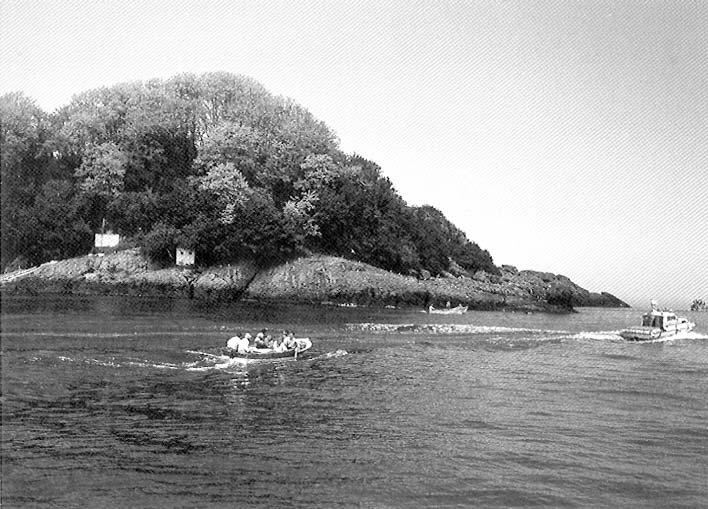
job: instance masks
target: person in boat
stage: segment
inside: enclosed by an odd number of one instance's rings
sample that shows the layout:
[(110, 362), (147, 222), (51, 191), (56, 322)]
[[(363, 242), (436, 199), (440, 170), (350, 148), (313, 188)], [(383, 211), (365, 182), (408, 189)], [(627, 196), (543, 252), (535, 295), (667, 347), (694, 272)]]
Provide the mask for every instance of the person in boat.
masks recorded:
[(254, 342), (254, 346), (257, 348), (266, 348), (265, 343), (264, 336), (262, 332), (258, 332), (255, 337)]
[(232, 349), (237, 350), (239, 346), (241, 343), (241, 339), (240, 334), (237, 334), (227, 340), (226, 347)]
[(250, 349), (250, 342), (252, 338), (252, 337), (249, 333), (245, 333), (244, 337), (242, 338), (240, 348), (238, 349), (238, 353), (247, 353)]
[(275, 337), (269, 335), (267, 341), (266, 340), (267, 348), (271, 349), (275, 349), (278, 345), (278, 339)]
[(283, 352), (287, 349), (286, 346), (286, 340), (288, 336), (287, 331), (283, 330), (280, 339), (274, 338), (273, 339), (271, 348), (276, 352)]
[(256, 348), (263, 349), (269, 348), (268, 343), (269, 338), (270, 338), (267, 334), (267, 329), (265, 328), (258, 332), (254, 341), (254, 345)]
[(249, 341), (251, 337), (249, 333), (245, 333), (242, 338), (238, 335), (231, 337), (227, 342), (227, 347), (231, 349), (235, 350), (239, 353), (247, 353), (249, 349)]
[(285, 350), (290, 350), (295, 347), (294, 342), (293, 333), (290, 331), (285, 331), (283, 334), (283, 339), (282, 344)]

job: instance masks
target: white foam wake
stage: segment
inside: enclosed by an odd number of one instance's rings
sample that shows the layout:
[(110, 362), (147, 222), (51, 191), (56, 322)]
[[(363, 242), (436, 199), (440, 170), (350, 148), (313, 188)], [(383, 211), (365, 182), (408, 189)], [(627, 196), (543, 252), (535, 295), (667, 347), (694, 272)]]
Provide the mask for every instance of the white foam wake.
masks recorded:
[(204, 361), (210, 363), (205, 365), (196, 365), (199, 363), (191, 363), (192, 365), (184, 367), (188, 371), (229, 370), (235, 368), (243, 368), (249, 365), (269, 363), (282, 363), (312, 361), (341, 357), (349, 354), (346, 350), (338, 350), (311, 357), (309, 356), (300, 356), (299, 358), (289, 357), (273, 359), (255, 359), (233, 358), (223, 355), (215, 355), (211, 353), (189, 350), (188, 353), (203, 355)]
[(688, 332), (684, 332), (674, 335), (668, 335), (656, 339), (644, 341), (628, 341), (620, 336), (620, 330), (614, 331), (583, 331), (572, 335), (567, 339), (603, 341), (613, 341), (635, 343), (661, 343), (680, 340), (703, 340), (708, 339), (708, 335), (694, 331)]
[(568, 334), (569, 331), (528, 328), (497, 326), (485, 326), (466, 324), (398, 324), (376, 323), (348, 323), (345, 326), (348, 331), (353, 331), (379, 333), (415, 333), (438, 334), (478, 334), (501, 333), (512, 333), (547, 334)]
[(614, 331), (583, 331), (576, 333), (569, 337), (569, 339), (582, 340), (607, 341), (624, 341), (619, 334), (619, 330)]
[[(75, 358), (60, 355), (56, 358), (64, 362), (71, 362), (117, 368), (126, 367), (126, 366), (162, 369), (182, 369), (181, 365), (170, 363), (165, 363), (145, 361), (134, 361), (129, 360), (123, 361), (118, 361), (114, 358), (107, 360), (88, 358)], [(34, 359), (39, 360), (39, 358)]]

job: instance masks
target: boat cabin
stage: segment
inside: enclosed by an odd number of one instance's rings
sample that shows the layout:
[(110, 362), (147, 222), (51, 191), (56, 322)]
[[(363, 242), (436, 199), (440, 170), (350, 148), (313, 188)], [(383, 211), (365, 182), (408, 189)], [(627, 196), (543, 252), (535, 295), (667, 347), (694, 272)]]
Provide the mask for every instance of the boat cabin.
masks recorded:
[(670, 329), (675, 329), (678, 319), (674, 313), (670, 312), (653, 311), (650, 312), (643, 315), (642, 325), (644, 326), (658, 328), (665, 332)]

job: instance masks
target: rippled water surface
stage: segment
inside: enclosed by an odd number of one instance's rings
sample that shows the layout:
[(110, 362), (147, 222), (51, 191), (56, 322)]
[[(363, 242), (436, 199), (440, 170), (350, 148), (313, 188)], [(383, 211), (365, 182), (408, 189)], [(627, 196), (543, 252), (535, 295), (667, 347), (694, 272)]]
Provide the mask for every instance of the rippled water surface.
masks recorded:
[[(621, 341), (616, 331), (638, 321), (641, 310), (585, 310), (565, 316), (470, 312), (462, 316), (429, 315), (413, 311), (248, 305), (208, 308), (186, 301), (109, 298), (4, 298), (2, 312), (2, 507), (353, 507), (504, 507), (515, 506), (708, 507), (708, 313), (690, 314), (698, 328), (686, 337), (661, 343), (638, 344)], [(292, 328), (313, 340), (313, 348), (297, 360), (242, 362), (207, 355), (237, 331), (254, 331), (264, 325), (273, 330)]]

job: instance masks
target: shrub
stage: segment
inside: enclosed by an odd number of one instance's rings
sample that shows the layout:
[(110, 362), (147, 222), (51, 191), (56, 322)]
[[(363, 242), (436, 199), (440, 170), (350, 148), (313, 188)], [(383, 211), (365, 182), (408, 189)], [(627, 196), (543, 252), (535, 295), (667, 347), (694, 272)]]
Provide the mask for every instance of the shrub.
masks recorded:
[(180, 232), (172, 226), (163, 223), (159, 223), (143, 238), (140, 246), (144, 254), (152, 262), (164, 266), (175, 263), (175, 252), (179, 242)]

